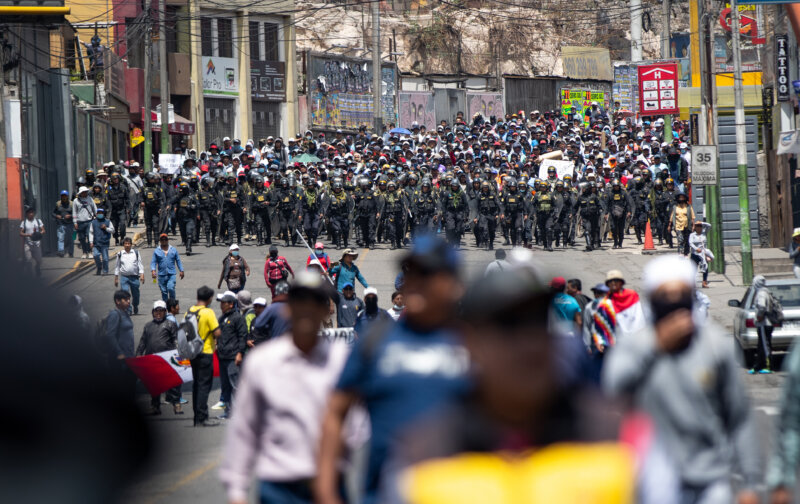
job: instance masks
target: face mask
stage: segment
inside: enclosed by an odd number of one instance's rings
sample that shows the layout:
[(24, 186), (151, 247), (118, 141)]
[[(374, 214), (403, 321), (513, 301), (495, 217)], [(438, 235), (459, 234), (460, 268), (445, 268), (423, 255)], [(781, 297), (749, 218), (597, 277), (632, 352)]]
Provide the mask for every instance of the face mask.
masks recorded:
[(404, 306), (400, 306), (395, 304), (393, 307), (395, 311), (402, 311), (404, 308)]
[(657, 298), (651, 299), (651, 306), (654, 319), (657, 322), (675, 311), (682, 309), (692, 310), (693, 302), (691, 294), (689, 294), (678, 300), (673, 302), (667, 302)]
[(97, 215), (97, 220), (104, 220), (104, 215), (100, 214)]
[(277, 252), (270, 252), (270, 257), (272, 258), (276, 258), (277, 256)]
[(232, 256), (237, 257), (239, 256), (239, 251), (233, 251), (231, 252)]
[(378, 309), (378, 304), (376, 296), (369, 296), (364, 300), (366, 312), (370, 314), (376, 313)]
[(325, 254), (324, 253), (322, 250), (316, 250), (315, 253), (316, 256), (321, 257)]

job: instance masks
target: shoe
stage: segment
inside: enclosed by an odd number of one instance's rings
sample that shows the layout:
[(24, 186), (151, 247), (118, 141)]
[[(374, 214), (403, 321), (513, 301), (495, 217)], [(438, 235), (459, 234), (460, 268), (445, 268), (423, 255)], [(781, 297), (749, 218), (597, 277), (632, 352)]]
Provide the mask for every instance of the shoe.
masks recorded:
[(186, 398), (181, 397), (179, 401), (179, 404), (188, 404), (188, 400), (184, 399)]
[(173, 408), (174, 414), (179, 415), (185, 414), (184, 413), (180, 404), (178, 402), (177, 404), (173, 404)]
[(772, 374), (772, 371), (768, 369), (765, 368), (758, 371), (758, 374)]
[(756, 370), (754, 369), (750, 369), (746, 372), (751, 375), (752, 375), (756, 373)]
[(215, 419), (208, 419), (204, 421), (205, 422), (195, 424), (195, 427), (199, 426), (204, 427), (215, 427), (220, 425), (220, 424), (219, 420)]
[(224, 412), (224, 413), (216, 417), (218, 419), (225, 420), (230, 418), (230, 413), (227, 411)]
[(138, 315), (139, 312), (138, 307), (134, 307), (133, 309), (133, 313), (134, 315)]
[(708, 288), (708, 283), (707, 281), (703, 281), (702, 283), (702, 287), (704, 288)]
[(222, 410), (226, 407), (226, 403), (222, 401), (219, 401), (219, 402), (212, 406), (211, 409), (216, 410)]

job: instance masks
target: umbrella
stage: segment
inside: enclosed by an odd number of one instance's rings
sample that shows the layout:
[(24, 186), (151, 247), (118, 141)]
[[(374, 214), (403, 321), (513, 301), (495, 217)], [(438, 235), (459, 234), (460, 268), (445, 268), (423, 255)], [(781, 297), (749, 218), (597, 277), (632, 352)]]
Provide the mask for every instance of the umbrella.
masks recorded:
[(411, 135), (411, 131), (407, 129), (403, 128), (395, 128), (389, 131), (390, 134)]
[(299, 156), (298, 157), (293, 159), (294, 162), (304, 163), (314, 163), (321, 162), (321, 159), (313, 155), (306, 153), (304, 153)]

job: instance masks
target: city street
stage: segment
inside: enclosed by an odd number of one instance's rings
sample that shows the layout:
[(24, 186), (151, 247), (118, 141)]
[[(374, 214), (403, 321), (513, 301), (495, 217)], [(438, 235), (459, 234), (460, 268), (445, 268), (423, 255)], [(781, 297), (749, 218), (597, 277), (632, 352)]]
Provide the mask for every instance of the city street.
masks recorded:
[[(146, 472), (129, 491), (125, 503), (171, 503), (224, 502), (224, 492), (217, 475), (221, 447), (225, 433), (224, 427), (197, 429), (192, 427), (191, 404), (187, 404), (184, 415), (176, 416), (166, 407), (162, 416), (150, 419), (157, 449)], [(631, 287), (637, 288), (640, 282), (642, 266), (653, 257), (641, 254), (641, 247), (632, 245), (628, 239), (622, 250), (603, 249), (589, 254), (577, 248), (549, 253), (534, 248), (534, 255), (550, 274), (582, 279), (584, 291), (603, 279), (607, 270), (613, 268), (622, 269)], [(179, 247), (186, 271), (186, 278), (178, 282), (177, 291), (183, 312), (192, 305), (196, 289), (204, 284), (215, 288), (220, 276), (221, 262), (227, 251), (225, 247), (206, 248), (201, 245), (195, 247), (192, 257), (185, 257), (183, 247)], [(742, 371), (758, 421), (759, 450), (764, 454), (771, 443), (772, 426), (777, 412), (782, 375), (750, 376)], [(357, 263), (367, 281), (379, 291), (380, 306), (388, 308), (401, 251), (390, 251), (385, 243), (374, 250), (361, 249)], [(82, 296), (87, 311), (94, 321), (105, 315), (112, 306), (113, 276), (97, 277), (92, 272), (62, 286), (63, 292)], [(723, 326), (730, 323), (732, 311), (726, 304), (729, 298), (741, 297), (743, 288), (731, 286), (726, 277), (711, 274), (710, 288), (704, 291), (712, 300), (712, 317)], [(244, 245), (240, 253), (249, 263), (252, 272), (246, 288), (255, 296), (265, 296), (269, 301), (269, 293), (263, 278), (264, 259), (268, 248)], [(133, 317), (137, 342), (144, 325), (150, 320), (149, 314), (153, 301), (160, 299), (160, 292), (147, 273), (142, 292), (140, 315)], [(468, 246), (463, 250), (464, 270), (468, 279), (480, 276), (488, 263), (494, 259), (494, 253)], [(285, 256), (296, 271), (304, 267), (308, 251), (300, 246), (285, 248), (279, 245), (279, 253)], [(153, 249), (140, 249), (147, 270)], [(220, 395), (216, 381), (209, 403), (214, 404)], [(149, 400), (142, 389), (141, 402), (143, 409)], [(184, 386), (184, 397), (191, 401), (190, 387)], [(329, 250), (333, 261), (340, 259), (337, 250)], [(357, 291), (360, 297), (363, 290), (359, 285)], [(175, 237), (172, 245), (177, 245), (179, 238)], [(471, 237), (464, 241), (470, 244), (474, 241)], [(216, 302), (212, 307), (218, 310)]]

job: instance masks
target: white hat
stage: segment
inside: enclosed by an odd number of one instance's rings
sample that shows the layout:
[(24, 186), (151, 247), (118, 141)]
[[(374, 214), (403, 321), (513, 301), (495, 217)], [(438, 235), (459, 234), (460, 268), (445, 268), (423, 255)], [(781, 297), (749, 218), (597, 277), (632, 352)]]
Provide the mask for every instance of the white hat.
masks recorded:
[(232, 140), (229, 138), (231, 137), (227, 137), (227, 136), (223, 138), (223, 142)]
[(267, 302), (265, 298), (263, 297), (257, 297), (253, 302), (254, 307), (255, 305), (266, 306), (267, 304)]
[(80, 186), (78, 190), (78, 194), (80, 194), (84, 192), (88, 192), (90, 190), (85, 186)]
[(235, 244), (235, 243), (231, 245), (230, 244), (229, 251), (238, 250), (239, 250), (239, 248), (238, 244)]
[(676, 254), (671, 254), (662, 256), (649, 262), (645, 267), (643, 271), (643, 289), (645, 293), (650, 294), (666, 283), (672, 281), (681, 281), (691, 288), (695, 288), (696, 280), (696, 269), (694, 263), (689, 259)]
[(685, 143), (683, 142), (679, 144), (679, 148), (684, 149), (688, 148), (688, 145)]
[(236, 294), (229, 290), (226, 291), (216, 296), (217, 301), (224, 302), (222, 301), (233, 302), (237, 302), (238, 300)]
[(364, 297), (368, 296), (369, 295), (373, 295), (378, 296), (378, 292), (376, 288), (372, 287), (371, 287), (364, 289)]
[(159, 301), (155, 301), (153, 306), (153, 310), (159, 309), (163, 309), (165, 310), (168, 308), (167, 307), (166, 303), (162, 300), (157, 300)]

